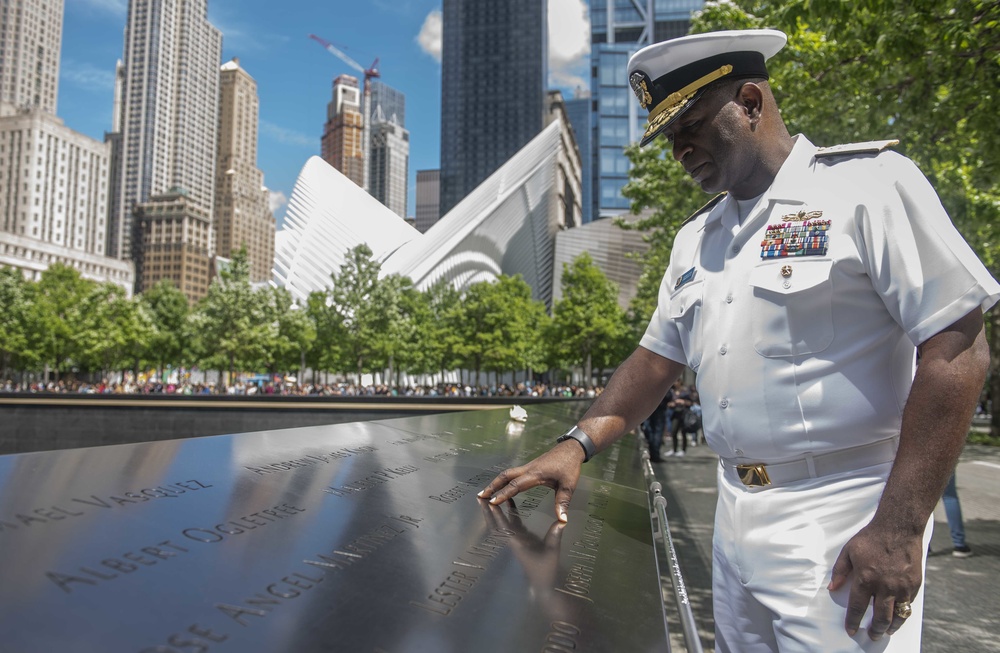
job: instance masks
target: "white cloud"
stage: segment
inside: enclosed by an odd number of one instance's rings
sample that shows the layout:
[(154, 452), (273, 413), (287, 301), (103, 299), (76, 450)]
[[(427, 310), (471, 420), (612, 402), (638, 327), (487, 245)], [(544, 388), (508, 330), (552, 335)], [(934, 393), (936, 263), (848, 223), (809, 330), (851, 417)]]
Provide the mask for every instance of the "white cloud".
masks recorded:
[(64, 59), (60, 65), (60, 75), (62, 79), (71, 84), (86, 89), (102, 92), (114, 90), (115, 82), (115, 74), (113, 65), (106, 68), (100, 68), (89, 63), (77, 61), (72, 59)]
[(293, 145), (314, 147), (318, 146), (318, 138), (300, 133), (280, 126), (264, 120), (260, 120), (260, 128), (262, 132), (274, 140), (283, 143)]
[(284, 192), (272, 190), (269, 189), (269, 206), (272, 213), (276, 213), (280, 209), (288, 203), (288, 199)]
[[(549, 27), (548, 42), (549, 86), (572, 90), (578, 87), (589, 88), (587, 73), (590, 51), (590, 19), (586, 0), (548, 0), (548, 21)], [(442, 50), (442, 15), (440, 10), (433, 10), (426, 17), (416, 40), (422, 50), (440, 63)]]
[(416, 40), (423, 51), (431, 56), (439, 63), (441, 62), (442, 44), (442, 15), (440, 10), (433, 10), (426, 17)]
[(589, 88), (589, 83), (585, 77), (589, 65), (590, 43), (590, 21), (586, 2), (582, 0), (549, 0), (548, 5), (549, 43), (549, 82), (550, 86), (566, 89)]

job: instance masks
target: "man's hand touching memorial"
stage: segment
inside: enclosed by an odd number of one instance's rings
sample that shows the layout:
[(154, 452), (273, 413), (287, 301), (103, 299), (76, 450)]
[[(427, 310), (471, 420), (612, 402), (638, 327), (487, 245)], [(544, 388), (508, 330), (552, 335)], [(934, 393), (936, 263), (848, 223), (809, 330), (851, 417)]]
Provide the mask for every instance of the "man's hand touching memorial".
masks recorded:
[(578, 442), (567, 440), (559, 443), (544, 454), (524, 465), (508, 469), (502, 472), (495, 478), (477, 495), (480, 499), (487, 500), (492, 504), (498, 505), (531, 488), (541, 485), (555, 489), (555, 506), (557, 518), (561, 522), (567, 522), (567, 512), (580, 475), (581, 466), (584, 460), (584, 452)]

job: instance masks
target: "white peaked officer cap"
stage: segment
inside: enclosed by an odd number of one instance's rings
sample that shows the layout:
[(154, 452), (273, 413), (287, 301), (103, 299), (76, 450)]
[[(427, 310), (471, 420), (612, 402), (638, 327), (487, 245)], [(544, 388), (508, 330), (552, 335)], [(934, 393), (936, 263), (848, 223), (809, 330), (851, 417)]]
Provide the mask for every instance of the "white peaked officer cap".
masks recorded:
[(768, 78), (765, 62), (784, 47), (787, 37), (782, 31), (769, 29), (720, 31), (686, 36), (651, 45), (640, 50), (631, 57), (628, 64), (629, 82), (643, 109), (649, 110), (648, 125), (640, 143), (645, 146), (696, 102), (709, 84), (719, 79)]

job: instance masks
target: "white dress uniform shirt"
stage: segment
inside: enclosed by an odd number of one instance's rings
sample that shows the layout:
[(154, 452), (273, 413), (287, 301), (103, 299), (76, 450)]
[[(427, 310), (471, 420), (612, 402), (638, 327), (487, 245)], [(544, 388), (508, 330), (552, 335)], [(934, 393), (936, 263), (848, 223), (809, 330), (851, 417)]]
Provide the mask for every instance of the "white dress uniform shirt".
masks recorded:
[[(736, 201), (728, 196), (680, 229), (659, 293), (658, 305), (640, 345), (692, 368), (697, 374), (706, 441), (720, 456), (734, 463), (775, 463), (870, 443), (897, 435), (915, 367), (915, 347), (977, 307), (987, 310), (1000, 296), (999, 286), (954, 227), (930, 184), (910, 160), (894, 152), (818, 159), (816, 147), (800, 134), (773, 182), (740, 225)], [(769, 224), (787, 239), (803, 223), (800, 212), (828, 223), (825, 241), (803, 255), (761, 258)]]

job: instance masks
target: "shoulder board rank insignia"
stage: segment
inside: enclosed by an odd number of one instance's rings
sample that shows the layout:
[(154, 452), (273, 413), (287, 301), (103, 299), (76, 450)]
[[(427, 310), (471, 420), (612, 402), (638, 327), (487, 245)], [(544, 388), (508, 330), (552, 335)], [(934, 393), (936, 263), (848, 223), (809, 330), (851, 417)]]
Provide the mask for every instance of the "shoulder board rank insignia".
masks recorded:
[(828, 147), (819, 148), (815, 154), (816, 158), (821, 158), (847, 156), (862, 154), (877, 154), (899, 144), (899, 140), (883, 140), (844, 144)]
[(710, 210), (727, 195), (727, 192), (722, 192), (714, 197), (684, 220), (680, 226), (684, 226), (703, 213)]

